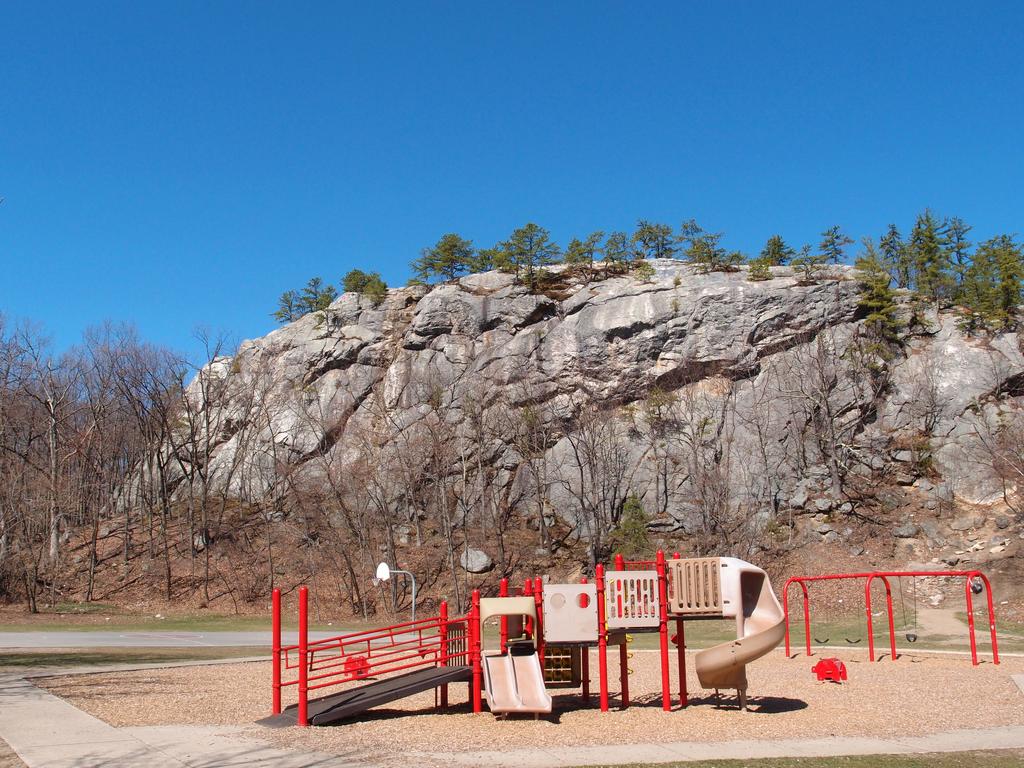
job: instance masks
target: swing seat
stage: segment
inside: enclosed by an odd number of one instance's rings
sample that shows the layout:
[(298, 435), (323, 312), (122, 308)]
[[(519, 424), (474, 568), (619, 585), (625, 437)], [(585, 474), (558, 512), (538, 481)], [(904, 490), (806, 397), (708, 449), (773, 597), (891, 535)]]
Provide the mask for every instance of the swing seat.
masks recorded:
[(906, 640), (911, 643), (915, 643), (919, 639), (917, 633), (913, 632), (907, 632), (905, 635)]
[(815, 637), (812, 639), (814, 639), (816, 643), (822, 645), (827, 644), (830, 640), (830, 638), (825, 638), (823, 639)]
[(844, 638), (847, 643), (852, 645), (853, 644), (858, 644), (862, 642), (862, 638), (853, 638), (855, 639), (848, 638)]

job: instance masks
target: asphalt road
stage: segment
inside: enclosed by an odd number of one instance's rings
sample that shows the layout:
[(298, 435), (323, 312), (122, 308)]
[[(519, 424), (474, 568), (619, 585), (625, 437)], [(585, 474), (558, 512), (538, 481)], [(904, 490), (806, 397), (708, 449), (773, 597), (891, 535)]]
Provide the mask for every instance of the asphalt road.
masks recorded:
[[(132, 648), (209, 647), (248, 646), (270, 649), (272, 633), (252, 631), (214, 631), (204, 632), (170, 631), (166, 632), (152, 631), (39, 631), (35, 632), (0, 632), (0, 648), (6, 649), (69, 648), (100, 648), (117, 647)], [(311, 641), (338, 636), (338, 632), (310, 632)], [(294, 632), (284, 632), (283, 643), (290, 644), (296, 642)]]

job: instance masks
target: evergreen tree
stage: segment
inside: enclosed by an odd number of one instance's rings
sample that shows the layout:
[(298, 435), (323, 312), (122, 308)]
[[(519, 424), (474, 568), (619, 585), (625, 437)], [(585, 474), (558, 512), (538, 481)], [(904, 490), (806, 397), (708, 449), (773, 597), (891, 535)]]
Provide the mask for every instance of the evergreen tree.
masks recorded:
[(962, 324), (965, 331), (972, 332), (981, 328), (997, 331), (1013, 327), (1016, 322), (1024, 277), (1021, 248), (1012, 236), (1000, 235), (980, 245), (974, 255), (971, 265), (966, 272), (962, 288), (962, 302), (967, 311)]
[(825, 261), (834, 264), (838, 264), (843, 261), (845, 254), (845, 246), (853, 243), (854, 240), (843, 233), (840, 226), (836, 225), (829, 228), (822, 232), (822, 238), (819, 248), (821, 255), (825, 257)]
[(770, 237), (766, 243), (760, 254), (760, 258), (769, 266), (780, 266), (784, 265), (796, 255), (796, 251), (786, 243), (780, 235), (777, 234)]
[(952, 282), (949, 271), (949, 262), (946, 233), (946, 222), (939, 220), (927, 209), (923, 214), (919, 215), (910, 236), (908, 243), (909, 259), (913, 268), (914, 288), (923, 299), (939, 305), (943, 304), (952, 292)]
[(297, 292), (293, 290), (287, 290), (279, 297), (279, 308), (271, 315), (279, 322), (284, 323), (288, 323), (298, 319), (303, 313), (300, 307), (300, 298)]
[(493, 270), (499, 270), (505, 272), (514, 272), (515, 268), (509, 257), (507, 246), (504, 242), (500, 242), (489, 248), (477, 250), (471, 262), (471, 271), (475, 273)]
[(772, 261), (762, 251), (762, 255), (757, 258), (750, 261), (748, 269), (748, 279), (755, 281), (763, 281), (773, 279), (773, 274), (771, 269)]
[(337, 295), (336, 289), (332, 286), (324, 283), (321, 277), (315, 277), (310, 279), (302, 291), (298, 304), (304, 314), (327, 309)]
[(972, 244), (967, 239), (967, 234), (971, 231), (972, 227), (968, 225), (959, 217), (954, 217), (949, 220), (946, 232), (946, 240), (947, 260), (950, 265), (955, 283), (955, 294), (959, 296), (968, 269), (971, 261), (970, 250)]
[(604, 246), (604, 261), (612, 271), (619, 271), (623, 270), (630, 257), (630, 244), (628, 235), (624, 232), (616, 231), (609, 234)]
[(565, 264), (573, 266), (586, 266), (593, 260), (587, 258), (584, 252), (583, 243), (579, 238), (573, 236), (567, 244), (563, 260)]
[(997, 306), (1002, 327), (1007, 328), (1014, 326), (1021, 301), (1022, 280), (1024, 280), (1024, 266), (1021, 261), (1024, 254), (1012, 235), (1000, 235), (985, 243), (986, 247), (993, 249), (996, 268), (997, 292)]
[(653, 265), (646, 259), (638, 259), (633, 262), (632, 269), (633, 275), (643, 282), (649, 282), (655, 276), (656, 271)]
[(544, 267), (558, 262), (560, 251), (558, 245), (551, 240), (549, 231), (531, 222), (513, 232), (506, 244), (506, 249), (510, 263), (514, 266), (517, 278), (525, 274), (525, 280), (531, 290), (536, 288), (538, 271)]
[(362, 293), (365, 296), (375, 305), (379, 304), (387, 297), (387, 285), (377, 272), (371, 273)]
[(578, 238), (573, 238), (568, 245), (565, 254), (564, 263), (581, 267), (589, 274), (592, 274), (595, 259), (601, 251), (600, 242), (604, 235), (603, 231), (595, 231), (582, 240)]
[(683, 252), (689, 262), (701, 271), (709, 272), (714, 271), (735, 271), (745, 260), (742, 254), (737, 251), (729, 251), (719, 245), (724, 233), (707, 233), (694, 219), (683, 222), (680, 228), (679, 242), (684, 246)]
[(864, 314), (865, 325), (871, 337), (877, 341), (890, 345), (898, 343), (900, 324), (896, 316), (897, 306), (894, 293), (891, 287), (892, 279), (871, 238), (865, 238), (864, 243), (865, 249), (855, 262), (856, 273), (861, 286), (860, 297), (858, 307)]
[(635, 494), (630, 494), (623, 505), (621, 517), (618, 524), (612, 533), (610, 542), (613, 549), (627, 557), (634, 557), (650, 552), (650, 544), (647, 530), (648, 520), (641, 501)]
[(896, 225), (891, 223), (886, 232), (879, 241), (881, 261), (895, 282), (898, 288), (905, 289), (911, 287), (912, 269), (908, 250)]
[(357, 269), (353, 269), (343, 277), (342, 287), (345, 292), (355, 292), (367, 297), (374, 305), (378, 304), (387, 296), (387, 286), (378, 272), (366, 273)]
[(359, 269), (352, 269), (342, 278), (342, 292), (354, 292), (358, 293), (363, 290), (369, 279), (368, 274)]
[(451, 280), (473, 270), (475, 253), (472, 242), (454, 233), (449, 233), (442, 236), (434, 246), (422, 250), (420, 258), (413, 262), (412, 267), (417, 277), (424, 281), (428, 281), (432, 278), (439, 277), (443, 280)]
[(791, 260), (791, 264), (797, 272), (801, 283), (813, 283), (820, 279), (828, 258), (824, 253), (814, 253), (810, 244), (805, 244), (796, 257)]
[(646, 220), (639, 220), (632, 238), (635, 259), (656, 258), (671, 258), (677, 251), (674, 241), (672, 229), (669, 225), (653, 223)]

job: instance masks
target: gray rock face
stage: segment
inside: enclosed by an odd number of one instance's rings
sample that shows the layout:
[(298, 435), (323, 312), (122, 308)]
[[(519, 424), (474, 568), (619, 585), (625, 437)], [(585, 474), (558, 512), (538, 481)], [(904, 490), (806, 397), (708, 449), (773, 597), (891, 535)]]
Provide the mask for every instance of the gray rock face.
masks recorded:
[(484, 551), (477, 549), (470, 548), (463, 551), (460, 557), (460, 566), (469, 573), (479, 574), (488, 572), (493, 569), (494, 563), (491, 557)]
[(951, 530), (959, 532), (970, 530), (984, 525), (984, 517), (977, 515), (964, 515), (953, 520), (949, 526)]
[[(999, 500), (1004, 490), (992, 471), (977, 460), (983, 447), (978, 435), (999, 419), (998, 409), (985, 401), (1024, 373), (1024, 359), (1017, 334), (1005, 334), (986, 341), (966, 338), (957, 328), (954, 316), (939, 317), (935, 336), (912, 341), (906, 357), (893, 371), (893, 390), (881, 411), (883, 427), (892, 434), (919, 431), (934, 435), (932, 461), (959, 500), (984, 505)], [(912, 460), (907, 451), (900, 453), (899, 460)]]
[(913, 523), (906, 523), (893, 529), (893, 535), (898, 538), (914, 538), (919, 534), (921, 530), (919, 526)]
[(805, 484), (800, 483), (794, 492), (789, 496), (789, 506), (795, 509), (802, 509), (807, 504), (809, 496), (808, 490)]
[[(964, 461), (974, 447), (964, 418), (972, 403), (1024, 372), (1024, 359), (1012, 334), (984, 344), (963, 337), (950, 319), (933, 337), (914, 340), (910, 355), (894, 364), (892, 392), (877, 401), (867, 378), (851, 369), (858, 338), (857, 286), (845, 267), (815, 285), (800, 285), (789, 270), (776, 270), (774, 279), (752, 283), (743, 272), (700, 274), (674, 260), (656, 260), (654, 278), (644, 283), (629, 275), (587, 284), (567, 279), (552, 295), (532, 294), (511, 276), (493, 271), (437, 286), (393, 289), (378, 307), (356, 294), (343, 294), (323, 313), (315, 313), (240, 346), (233, 358), (218, 360), (205, 371), (205, 386), (191, 385), (190, 398), (208, 415), (209, 483), (250, 498), (306, 483), (342, 496), (374, 492), (374, 503), (405, 512), (410, 502), (399, 485), (403, 478), (439, 482), (434, 466), (443, 465), (449, 489), (474, 507), (483, 502), (462, 485), (470, 456), (488, 469), (491, 497), (527, 513), (541, 505), (582, 530), (618, 510), (628, 493), (636, 493), (661, 530), (692, 531), (708, 523), (710, 488), (726, 487), (727, 508), (759, 525), (781, 506), (827, 511), (842, 501), (835, 493), (836, 474), (854, 466), (860, 473), (886, 470), (893, 436), (930, 428), (932, 460), (955, 496), (992, 499), (991, 479)], [(615, 488), (597, 490), (589, 477), (614, 473)], [(652, 390), (672, 394), (664, 408), (645, 399)], [(837, 459), (821, 448), (830, 438), (847, 453)], [(178, 461), (178, 480), (187, 475), (193, 457)], [(896, 510), (904, 503), (898, 493), (887, 507)], [(919, 460), (902, 450), (898, 461)]]

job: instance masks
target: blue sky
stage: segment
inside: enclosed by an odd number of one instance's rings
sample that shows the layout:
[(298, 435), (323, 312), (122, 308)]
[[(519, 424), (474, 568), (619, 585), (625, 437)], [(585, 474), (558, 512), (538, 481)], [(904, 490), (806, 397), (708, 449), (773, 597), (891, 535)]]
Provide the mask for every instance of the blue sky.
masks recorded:
[(726, 231), (726, 245), (755, 253), (775, 231), (797, 246), (837, 223), (855, 237), (880, 233), (891, 220), (906, 228), (924, 206), (967, 219), (977, 239), (1022, 228), (1024, 73), (1018, 44), (1024, 16), (1021, 3), (493, 3), (19, 3), (5, 5), (0, 34), (0, 312), (43, 322), (60, 348), (75, 342), (84, 328), (107, 319), (133, 322), (144, 337), (194, 354), (193, 329), (202, 325), (241, 340), (267, 332), (278, 294), (316, 274), (335, 282), (352, 267), (379, 270), (390, 284), (402, 284), (419, 249), (454, 230), (487, 247), (530, 219), (548, 227), (560, 242), (595, 229), (630, 229), (639, 216), (673, 224), (694, 216), (708, 229)]

